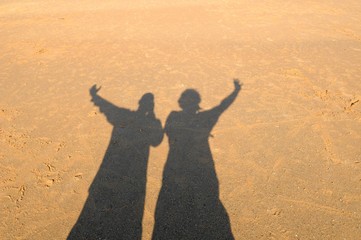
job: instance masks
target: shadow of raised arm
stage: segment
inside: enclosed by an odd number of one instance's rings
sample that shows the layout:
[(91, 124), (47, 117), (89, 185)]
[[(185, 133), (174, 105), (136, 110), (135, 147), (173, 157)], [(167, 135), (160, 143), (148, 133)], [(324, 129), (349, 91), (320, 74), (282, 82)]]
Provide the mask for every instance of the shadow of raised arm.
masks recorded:
[(234, 79), (234, 91), (228, 96), (226, 98), (222, 100), (221, 104), (217, 106), (210, 110), (210, 111), (214, 111), (218, 113), (218, 115), (220, 115), (233, 103), (237, 96), (239, 92), (240, 91), (243, 84), (240, 84), (238, 80), (239, 79)]
[(92, 98), (91, 100), (94, 104), (95, 106), (99, 107), (100, 112), (104, 114), (107, 118), (108, 121), (113, 125), (117, 124), (117, 121), (121, 120), (120, 115), (126, 113), (130, 112), (129, 111), (128, 109), (118, 107), (113, 104), (100, 96), (96, 93), (102, 88), (100, 87), (97, 89), (96, 85), (93, 85), (90, 89), (89, 91)]
[(217, 121), (220, 116), (235, 100), (242, 87), (243, 84), (238, 82), (240, 81), (238, 79), (234, 79), (234, 90), (230, 95), (223, 99), (219, 105), (207, 111), (204, 111), (203, 114), (207, 115), (208, 119), (208, 121), (214, 123), (210, 125), (214, 125)]

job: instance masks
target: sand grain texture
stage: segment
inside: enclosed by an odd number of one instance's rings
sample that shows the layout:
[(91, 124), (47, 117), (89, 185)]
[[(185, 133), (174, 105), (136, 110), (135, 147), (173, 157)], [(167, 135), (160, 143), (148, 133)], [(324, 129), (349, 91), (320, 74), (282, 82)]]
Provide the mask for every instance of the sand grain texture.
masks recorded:
[[(170, 112), (178, 109), (177, 100), (186, 88), (196, 88), (202, 97), (201, 108), (208, 109), (215, 106), (233, 90), (232, 78), (238, 78), (245, 84), (237, 99), (221, 117), (213, 130), (210, 143), (220, 188), (220, 198), (230, 218), (233, 235), (237, 239), (360, 239), (361, 214), (361, 2), (356, 0), (306, 1), (234, 1), (187, 1), (142, 0), (132, 1), (85, 1), (5, 0), (0, 3), (0, 231), (0, 239), (65, 239), (78, 218), (88, 194), (88, 189), (101, 163), (109, 141), (112, 127), (101, 112), (90, 101), (89, 89), (94, 83), (103, 86), (98, 94), (118, 106), (136, 110), (140, 98), (146, 91), (155, 94), (155, 114), (164, 123)], [(151, 149), (147, 177), (147, 191), (143, 222), (143, 239), (151, 239), (157, 198), (162, 182), (162, 172), (167, 156), (168, 144), (166, 136), (161, 145)]]

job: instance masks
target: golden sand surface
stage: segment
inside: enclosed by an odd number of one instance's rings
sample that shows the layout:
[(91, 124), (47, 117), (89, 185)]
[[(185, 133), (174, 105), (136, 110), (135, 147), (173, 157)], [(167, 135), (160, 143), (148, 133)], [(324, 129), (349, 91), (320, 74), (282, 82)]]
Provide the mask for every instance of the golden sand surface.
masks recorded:
[[(117, 0), (96, 1), (92, 0), (60, 1), (34, 0), (0, 1), (0, 239), (66, 239), (77, 219), (88, 196), (88, 190), (102, 161), (110, 139), (112, 128), (106, 118), (90, 100), (89, 89), (95, 84), (102, 87), (98, 94), (117, 106), (135, 110), (142, 95), (150, 91), (155, 97), (155, 115), (164, 124), (170, 111), (179, 110), (178, 101), (181, 93), (188, 88), (195, 88), (202, 96), (201, 109), (209, 109), (216, 105), (233, 90), (232, 78), (238, 78), (244, 85), (236, 100), (220, 117), (209, 140), (219, 184), (220, 198), (229, 216), (233, 235), (237, 239), (360, 239), (361, 229), (361, 2), (357, 0), (307, 0), (301, 1), (273, 0), (174, 0)], [(167, 136), (158, 147), (151, 147), (148, 165), (142, 239), (151, 239), (154, 223), (154, 212), (162, 182), (162, 174), (168, 151)]]

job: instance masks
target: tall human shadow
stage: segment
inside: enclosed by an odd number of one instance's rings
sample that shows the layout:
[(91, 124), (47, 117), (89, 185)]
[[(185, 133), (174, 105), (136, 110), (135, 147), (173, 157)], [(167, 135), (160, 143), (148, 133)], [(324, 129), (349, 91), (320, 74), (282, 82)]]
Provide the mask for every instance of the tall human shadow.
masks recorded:
[(150, 146), (156, 146), (160, 144), (163, 138), (163, 130), (160, 122), (155, 116), (153, 111), (154, 107), (154, 98), (152, 93), (145, 93), (139, 101), (139, 108), (135, 111), (118, 107), (96, 94), (100, 90), (94, 85), (90, 90), (93, 102), (107, 118), (108, 122), (113, 125), (112, 135), (102, 163), (89, 189), (89, 194), (82, 211), (76, 223), (69, 234), (67, 239), (129, 239), (134, 240), (141, 239), (142, 233), (142, 222), (145, 198), (147, 169)]
[(169, 140), (169, 154), (164, 168), (162, 185), (157, 202), (155, 214), (155, 222), (152, 239), (155, 240), (162, 239), (234, 239), (232, 232), (228, 215), (224, 207), (219, 198), (219, 185), (211, 152), (208, 140), (211, 131), (220, 116), (233, 102), (241, 89), (239, 82), (235, 79), (234, 84), (235, 88), (233, 92), (221, 102), (221, 104), (208, 111), (200, 111), (199, 104), (201, 100), (199, 93), (193, 89), (189, 89), (183, 92), (178, 102), (183, 111), (175, 111), (171, 112), (166, 122), (165, 131)]

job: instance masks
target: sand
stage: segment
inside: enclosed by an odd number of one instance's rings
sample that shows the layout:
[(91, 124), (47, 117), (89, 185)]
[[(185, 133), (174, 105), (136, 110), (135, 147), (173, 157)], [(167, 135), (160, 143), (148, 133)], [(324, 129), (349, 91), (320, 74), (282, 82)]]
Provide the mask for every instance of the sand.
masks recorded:
[[(179, 111), (178, 100), (184, 89), (195, 88), (203, 98), (199, 106), (205, 110), (217, 106), (221, 100), (233, 91), (233, 78), (238, 78), (244, 85), (236, 100), (222, 115), (213, 129), (209, 141), (219, 184), (219, 198), (228, 214), (234, 239), (360, 239), (361, 232), (361, 2), (356, 0), (285, 1), (205, 0), (179, 1), (151, 0), (100, 1), (90, 0), (65, 1), (25, 0), (14, 1), (2, 0), (0, 6), (0, 239), (65, 239), (76, 222), (88, 196), (88, 190), (101, 164), (111, 136), (112, 127), (105, 117), (91, 101), (89, 90), (94, 84), (102, 87), (98, 94), (118, 107), (136, 110), (142, 94), (149, 92), (155, 96), (155, 115), (164, 124), (171, 111)], [(142, 239), (151, 239), (158, 195), (162, 184), (162, 175), (168, 152), (168, 140), (165, 135), (161, 145), (150, 148), (147, 176)]]

